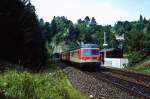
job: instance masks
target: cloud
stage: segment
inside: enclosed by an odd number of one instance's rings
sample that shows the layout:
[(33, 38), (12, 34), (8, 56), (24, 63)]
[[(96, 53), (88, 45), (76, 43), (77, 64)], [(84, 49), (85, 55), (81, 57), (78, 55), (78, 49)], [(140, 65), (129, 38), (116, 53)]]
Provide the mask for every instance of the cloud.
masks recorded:
[(36, 11), (39, 17), (40, 17), (47, 21), (52, 21), (50, 20), (54, 17), (52, 16), (66, 16), (66, 17), (74, 22), (75, 22), (80, 18), (84, 19), (86, 17), (84, 16), (94, 17), (96, 17), (95, 18), (99, 24), (105, 25), (108, 24), (113, 24), (119, 20), (123, 20), (127, 19), (128, 15), (129, 15), (128, 11), (127, 11), (123, 9), (118, 8), (111, 3), (111, 1), (91, 0), (32, 0), (33, 5), (35, 5)]

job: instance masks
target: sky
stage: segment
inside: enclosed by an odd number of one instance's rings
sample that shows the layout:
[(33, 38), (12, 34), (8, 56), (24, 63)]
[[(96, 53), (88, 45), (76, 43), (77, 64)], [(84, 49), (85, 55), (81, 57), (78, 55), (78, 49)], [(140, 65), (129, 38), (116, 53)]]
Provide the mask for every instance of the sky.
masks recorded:
[(39, 18), (43, 18), (45, 22), (46, 21), (51, 22), (54, 16), (64, 16), (68, 19), (76, 23), (79, 18), (83, 19), (86, 17), (84, 16), (89, 16), (90, 18), (95, 17), (96, 20), (98, 24), (103, 25), (113, 25), (118, 21), (135, 21), (139, 19), (140, 14), (146, 18), (146, 19), (150, 19), (150, 11), (149, 13), (150, 7), (150, 0), (31, 0), (31, 3), (35, 6), (36, 12)]

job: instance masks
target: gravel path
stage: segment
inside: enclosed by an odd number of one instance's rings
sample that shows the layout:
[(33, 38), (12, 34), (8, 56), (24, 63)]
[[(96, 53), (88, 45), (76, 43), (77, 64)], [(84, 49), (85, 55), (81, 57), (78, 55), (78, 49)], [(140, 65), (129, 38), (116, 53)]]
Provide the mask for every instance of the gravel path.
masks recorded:
[(137, 99), (139, 98), (131, 96), (127, 93), (122, 91), (121, 89), (117, 88), (111, 84), (109, 84), (106, 82), (98, 80), (89, 75), (85, 74), (85, 73), (78, 70), (72, 67), (68, 67), (64, 68), (64, 71), (68, 74), (73, 85), (74, 85), (83, 92), (88, 94), (90, 98), (90, 95), (94, 96), (93, 97), (93, 99)]

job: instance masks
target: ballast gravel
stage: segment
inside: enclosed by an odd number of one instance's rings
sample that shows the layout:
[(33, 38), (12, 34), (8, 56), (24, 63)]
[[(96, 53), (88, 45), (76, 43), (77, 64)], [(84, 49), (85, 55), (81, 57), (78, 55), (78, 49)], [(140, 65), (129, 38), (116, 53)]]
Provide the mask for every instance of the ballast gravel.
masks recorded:
[(133, 96), (130, 95), (124, 91), (120, 89), (109, 83), (99, 80), (98, 80), (90, 75), (87, 74), (73, 67), (63, 67), (64, 73), (65, 71), (68, 75), (70, 79), (72, 84), (78, 89), (82, 92), (88, 95), (89, 97), (89, 99), (140, 99), (140, 98)]

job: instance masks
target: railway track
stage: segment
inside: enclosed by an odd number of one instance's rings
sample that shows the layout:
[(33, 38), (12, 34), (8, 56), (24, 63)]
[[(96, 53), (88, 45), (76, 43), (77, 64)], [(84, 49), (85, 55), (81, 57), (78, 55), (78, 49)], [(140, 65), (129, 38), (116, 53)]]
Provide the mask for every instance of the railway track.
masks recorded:
[[(129, 79), (125, 79), (121, 77), (116, 77), (115, 75), (107, 73), (109, 71), (111, 72), (112, 70), (111, 69), (107, 70), (109, 69), (104, 68), (106, 69), (103, 68), (102, 70), (100, 67), (100, 69), (94, 72), (84, 71), (81, 72), (87, 73), (86, 74), (91, 76), (95, 78), (96, 79), (101, 82), (102, 81), (107, 82), (113, 85), (113, 86), (117, 86), (115, 87), (120, 89), (125, 91), (123, 92), (126, 92), (132, 96), (130, 97), (139, 97), (139, 99), (150, 99), (150, 87), (144, 85), (133, 81)], [(144, 79), (142, 77), (142, 73), (140, 76), (141, 79), (139, 80), (147, 80), (148, 81), (149, 79), (145, 77), (144, 78)], [(114, 72), (114, 71), (116, 71), (117, 70), (113, 70), (114, 74), (118, 74), (122, 75), (122, 74), (118, 72)], [(129, 76), (132, 74), (133, 75), (132, 73), (128, 74), (123, 73), (124, 75)], [(69, 65), (63, 64), (60, 65), (65, 65), (62, 67), (66, 66), (65, 67)], [(130, 76), (133, 78), (136, 76)], [(94, 86), (93, 84), (92, 86)]]
[(97, 79), (102, 80), (103, 80), (116, 86), (117, 87), (121, 88), (122, 89), (132, 95), (135, 95), (141, 98), (142, 99), (150, 99), (150, 88), (141, 84), (140, 84), (130, 81), (120, 78), (107, 74), (106, 74), (102, 72), (85, 72), (90, 75), (91, 75)]
[(124, 79), (132, 81), (146, 86), (149, 87), (150, 87), (150, 75), (146, 74), (145, 74), (134, 72), (129, 71), (115, 68), (101, 67), (101, 71), (105, 72), (105, 73), (113, 75), (120, 78), (124, 78)]
[(115, 68), (102, 67), (101, 65), (101, 69), (107, 71), (118, 74), (125, 76), (134, 78), (135, 79), (143, 81), (147, 81), (150, 82), (150, 75), (146, 74), (145, 74), (134, 72), (129, 71)]

